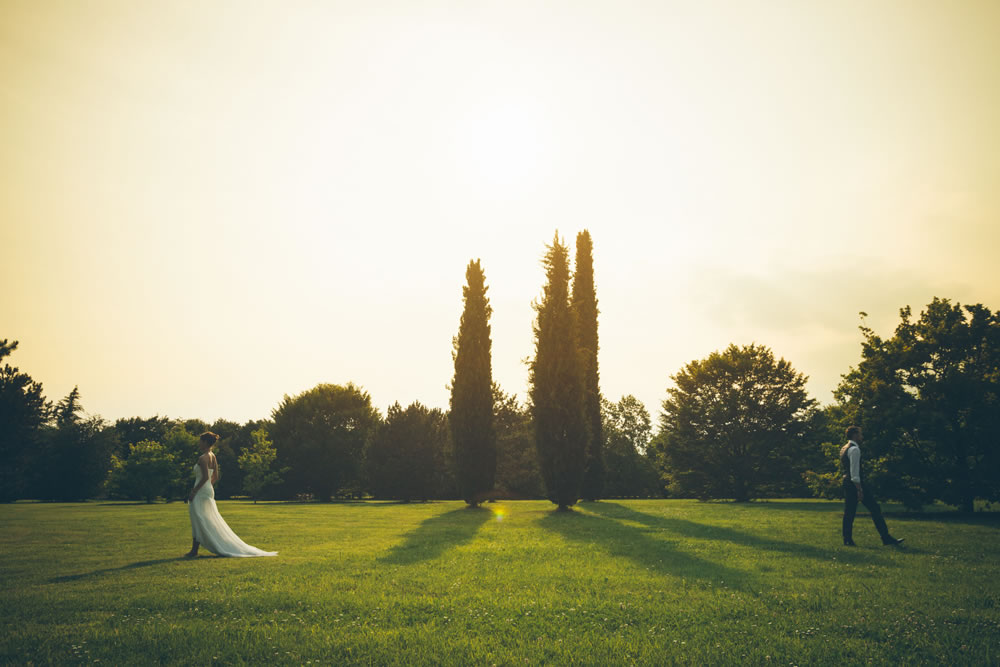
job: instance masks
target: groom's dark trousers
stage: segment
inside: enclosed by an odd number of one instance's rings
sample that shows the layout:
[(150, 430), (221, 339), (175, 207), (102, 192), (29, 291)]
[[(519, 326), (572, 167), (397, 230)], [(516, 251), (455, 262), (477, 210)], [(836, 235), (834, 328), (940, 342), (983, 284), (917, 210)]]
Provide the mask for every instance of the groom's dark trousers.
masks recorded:
[[(852, 541), (852, 530), (858, 504), (858, 493), (855, 484), (846, 478), (843, 483), (843, 488), (845, 496), (845, 504), (843, 520), (843, 536), (846, 541)], [(863, 498), (862, 503), (869, 511), (875, 526), (884, 543), (890, 540), (888, 530), (879, 505), (868, 486), (862, 481)]]

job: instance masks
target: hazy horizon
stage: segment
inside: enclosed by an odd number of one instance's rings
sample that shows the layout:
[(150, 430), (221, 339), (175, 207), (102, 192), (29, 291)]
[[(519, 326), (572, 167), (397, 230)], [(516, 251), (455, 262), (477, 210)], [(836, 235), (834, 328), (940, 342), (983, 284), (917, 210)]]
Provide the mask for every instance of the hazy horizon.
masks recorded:
[(817, 6), (782, 0), (751, 8), (741, 2), (501, 3), (372, 2), (368, 3), (99, 2), (0, 3), (0, 281), (0, 338), (21, 341), (10, 362), (41, 382), (53, 401), (79, 386), (86, 411), (106, 417), (266, 419), (281, 400), (323, 382), (359, 384), (382, 412), (394, 401), (446, 408), (466, 264), (481, 258), (492, 302), (493, 379), (524, 400), (533, 341), (531, 304), (543, 287), (542, 256), (556, 229), (570, 246), (583, 228), (593, 235), (602, 393), (611, 400), (633, 393), (656, 419), (671, 374), (729, 344), (764, 343), (808, 377), (811, 395), (826, 405), (841, 375), (860, 359), (859, 310), (879, 334), (891, 334), (903, 305), (918, 313), (935, 296), (1000, 309), (1000, 39), (1000, 3), (974, 0), (945, 4), (892, 0)]

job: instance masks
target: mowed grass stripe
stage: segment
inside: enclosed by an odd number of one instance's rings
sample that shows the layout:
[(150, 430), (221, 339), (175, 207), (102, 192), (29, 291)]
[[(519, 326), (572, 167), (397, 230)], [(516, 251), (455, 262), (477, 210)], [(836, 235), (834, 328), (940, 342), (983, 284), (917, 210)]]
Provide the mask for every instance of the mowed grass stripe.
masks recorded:
[(908, 539), (906, 549), (883, 548), (867, 516), (857, 517), (855, 550), (839, 546), (840, 504), (821, 501), (779, 501), (744, 505), (677, 500), (585, 502), (569, 513), (555, 513), (547, 501), (508, 501), (469, 511), (461, 502), (304, 504), (221, 502), (220, 509), (231, 526), (249, 543), (281, 552), (277, 559), (180, 559), (191, 539), (185, 504), (20, 504), (0, 506), (2, 584), (0, 660), (8, 663), (219, 664), (823, 664), (870, 661), (875, 664), (992, 664), (1000, 660), (1000, 586), (997, 582), (999, 524), (992, 515), (971, 518), (890, 513), (890, 529)]

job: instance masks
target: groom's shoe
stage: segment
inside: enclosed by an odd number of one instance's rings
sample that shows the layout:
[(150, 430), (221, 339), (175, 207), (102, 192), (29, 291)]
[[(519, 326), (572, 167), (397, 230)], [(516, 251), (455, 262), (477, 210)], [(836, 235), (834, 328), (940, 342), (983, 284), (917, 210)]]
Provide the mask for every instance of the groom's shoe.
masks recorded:
[(890, 546), (899, 546), (904, 542), (905, 538), (894, 538), (890, 536), (889, 538), (883, 541), (883, 545)]
[(848, 546), (852, 547), (856, 546), (856, 545), (853, 540), (854, 539), (846, 538), (844, 540), (844, 546)]

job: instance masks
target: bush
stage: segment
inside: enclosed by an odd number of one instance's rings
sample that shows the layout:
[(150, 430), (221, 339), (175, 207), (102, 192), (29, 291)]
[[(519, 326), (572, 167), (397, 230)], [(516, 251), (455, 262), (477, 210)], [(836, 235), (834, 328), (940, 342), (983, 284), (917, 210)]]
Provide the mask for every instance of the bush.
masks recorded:
[(162, 444), (152, 441), (143, 441), (130, 446), (128, 458), (123, 460), (116, 456), (112, 456), (112, 469), (108, 487), (110, 497), (125, 499), (144, 499), (148, 504), (158, 497), (166, 497), (177, 483), (177, 476), (178, 463), (176, 457)]
[(447, 440), (447, 429), (445, 416), (439, 409), (430, 410), (416, 401), (404, 410), (397, 402), (389, 408), (385, 422), (379, 426), (372, 440), (365, 450), (366, 468), (370, 490), (375, 497), (408, 501), (413, 500), (425, 500), (436, 495), (434, 485), (440, 461), (438, 454)]

